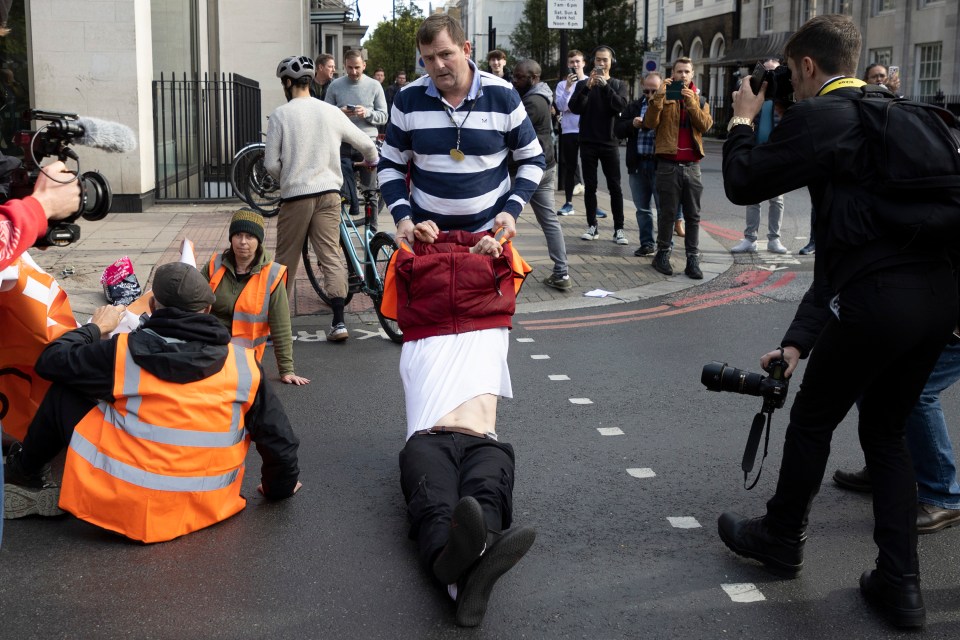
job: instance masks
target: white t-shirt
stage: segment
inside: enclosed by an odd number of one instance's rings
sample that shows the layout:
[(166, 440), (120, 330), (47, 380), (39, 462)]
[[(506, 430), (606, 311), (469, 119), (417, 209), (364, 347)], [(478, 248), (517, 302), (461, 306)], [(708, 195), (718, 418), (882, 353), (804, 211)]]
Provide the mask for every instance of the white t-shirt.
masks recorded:
[(465, 402), (482, 394), (491, 394), (512, 398), (512, 388), (507, 361), (509, 342), (509, 329), (504, 327), (421, 339), (403, 344), (399, 368), (405, 391), (407, 419), (407, 440), (418, 431), (436, 426), (439, 419)]

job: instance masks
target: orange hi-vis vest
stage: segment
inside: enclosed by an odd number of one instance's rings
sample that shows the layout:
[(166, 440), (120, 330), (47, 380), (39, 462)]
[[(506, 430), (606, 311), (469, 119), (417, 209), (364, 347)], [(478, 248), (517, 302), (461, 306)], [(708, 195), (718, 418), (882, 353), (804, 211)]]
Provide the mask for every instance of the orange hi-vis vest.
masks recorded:
[(128, 333), (117, 336), (113, 403), (99, 402), (76, 426), (67, 453), (59, 506), (85, 521), (147, 543), (166, 541), (224, 520), (242, 510), (246, 504), (240, 493), (249, 441), (244, 421), (261, 383), (260, 372), (252, 351), (228, 345), (229, 353), (221, 371), (202, 380), (181, 384), (164, 381), (138, 366), (128, 350)]
[(18, 268), (16, 284), (8, 291), (0, 291), (0, 422), (5, 433), (22, 441), (39, 405), (50, 386), (49, 382), (36, 375), (34, 365), (39, 355), (48, 344), (65, 333), (78, 327), (67, 296), (53, 277), (42, 270), (28, 254), (24, 254), (7, 269)]
[[(286, 286), (287, 270), (285, 266), (274, 262), (267, 262), (259, 272), (251, 275), (235, 304), (231, 328), (232, 343), (254, 350), (258, 361), (262, 359), (270, 333), (268, 318), (270, 297), (279, 285)], [(227, 269), (222, 262), (222, 254), (212, 256), (209, 264), (210, 282), (211, 288), (216, 291)]]

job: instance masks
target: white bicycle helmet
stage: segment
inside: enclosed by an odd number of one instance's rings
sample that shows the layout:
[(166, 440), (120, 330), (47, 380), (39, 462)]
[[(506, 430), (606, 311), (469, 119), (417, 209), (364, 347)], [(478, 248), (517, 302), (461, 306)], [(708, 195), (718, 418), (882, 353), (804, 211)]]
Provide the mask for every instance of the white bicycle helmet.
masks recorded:
[(310, 57), (304, 56), (291, 56), (282, 60), (278, 66), (276, 74), (280, 79), (288, 78), (295, 81), (302, 78), (314, 77), (315, 67), (314, 62)]

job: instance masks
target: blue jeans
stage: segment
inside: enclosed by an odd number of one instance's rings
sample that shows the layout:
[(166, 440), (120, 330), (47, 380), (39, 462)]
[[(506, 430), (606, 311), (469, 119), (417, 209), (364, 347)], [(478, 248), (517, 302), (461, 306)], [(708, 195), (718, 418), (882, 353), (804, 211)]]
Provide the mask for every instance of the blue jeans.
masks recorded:
[[(784, 208), (784, 197), (781, 195), (773, 198), (769, 199), (768, 216), (768, 240), (780, 239), (780, 231)], [(744, 238), (756, 242), (761, 220), (761, 204), (753, 204), (746, 207), (746, 227), (744, 233)]]
[(636, 217), (639, 229), (639, 240), (641, 247), (651, 247), (655, 245), (654, 234), (654, 219), (650, 204), (652, 197), (659, 212), (660, 207), (659, 196), (655, 188), (656, 170), (656, 160), (650, 159), (648, 160), (640, 160), (637, 171), (629, 174), (629, 184), (636, 211)]
[(960, 380), (960, 345), (947, 345), (941, 354), (906, 422), (906, 442), (912, 458), (918, 486), (918, 501), (947, 509), (960, 509), (960, 486), (957, 479), (957, 470), (949, 434), (940, 403), (940, 393)]

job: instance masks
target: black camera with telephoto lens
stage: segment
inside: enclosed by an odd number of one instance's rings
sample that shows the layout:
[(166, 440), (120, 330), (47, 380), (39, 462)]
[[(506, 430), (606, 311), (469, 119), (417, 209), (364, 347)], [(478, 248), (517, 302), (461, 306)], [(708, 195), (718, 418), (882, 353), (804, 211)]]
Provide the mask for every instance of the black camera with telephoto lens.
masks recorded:
[[(0, 176), (0, 182), (6, 183), (0, 190), (0, 199), (27, 197), (32, 194), (41, 171), (40, 162), (51, 155), (65, 162), (70, 159), (79, 164), (79, 159), (75, 151), (70, 147), (70, 143), (89, 144), (85, 139), (90, 135), (76, 114), (35, 109), (24, 112), (23, 120), (28, 123), (35, 120), (48, 123), (35, 130), (20, 130), (14, 137), (14, 141), (23, 151), (23, 161), (5, 175)], [(105, 176), (96, 171), (88, 171), (80, 175), (60, 174), (65, 177), (47, 176), (56, 181), (80, 180), (80, 207), (76, 212), (61, 220), (51, 220), (46, 234), (37, 240), (34, 246), (67, 246), (80, 238), (80, 227), (72, 222), (80, 218), (91, 221), (100, 220), (106, 216), (112, 204), (112, 190)]]
[(771, 70), (765, 69), (763, 62), (758, 62), (749, 78), (751, 88), (754, 94), (759, 94), (763, 82), (767, 82), (765, 98), (776, 101), (789, 101), (793, 93), (790, 68), (783, 64)]
[(704, 366), (702, 371), (701, 380), (708, 390), (719, 392), (724, 391), (762, 397), (764, 401), (763, 412), (783, 407), (790, 382), (783, 376), (788, 364), (783, 359), (774, 359), (768, 365), (766, 370), (770, 375), (768, 376), (736, 368), (720, 362), (713, 362)]
[(747, 486), (747, 476), (753, 468), (761, 436), (765, 425), (767, 434), (764, 455), (765, 460), (773, 411), (784, 406), (790, 381), (784, 376), (788, 365), (782, 357), (770, 361), (765, 368), (769, 376), (743, 370), (716, 361), (703, 366), (701, 381), (709, 391), (723, 391), (763, 397), (762, 409), (755, 416), (751, 426), (741, 465), (744, 475), (744, 487), (752, 490), (761, 476), (759, 471), (752, 485)]

